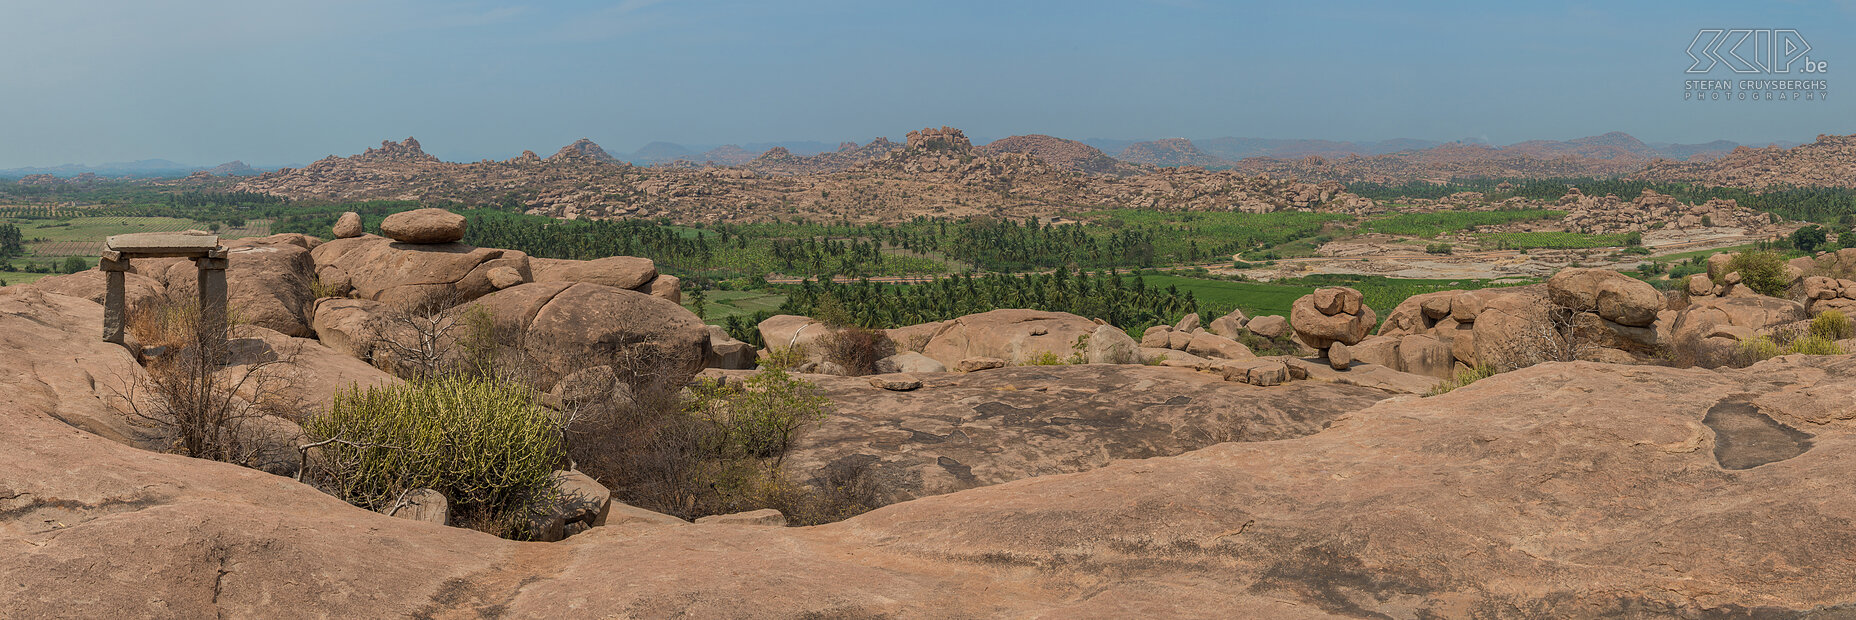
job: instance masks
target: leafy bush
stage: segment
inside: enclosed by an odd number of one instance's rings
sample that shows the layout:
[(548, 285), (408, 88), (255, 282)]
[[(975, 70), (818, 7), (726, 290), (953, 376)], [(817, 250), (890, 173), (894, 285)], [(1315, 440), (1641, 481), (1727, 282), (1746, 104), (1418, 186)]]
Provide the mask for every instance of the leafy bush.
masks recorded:
[(407, 489), (431, 488), (445, 495), (450, 504), (453, 522), (504, 537), (526, 538), (529, 517), (559, 493), (552, 475), (566, 454), (563, 441), (553, 416), (537, 404), (531, 390), (515, 384), (484, 378), (445, 377), (338, 393), (328, 413), (312, 418), (304, 428), (320, 447), (318, 481), (336, 495), (356, 505), (375, 510), (391, 507)]
[(1445, 243), (1433, 243), (1426, 246), (1426, 252), (1431, 254), (1444, 255), (1448, 255), (1453, 253), (1453, 248), (1451, 244)]
[(792, 370), (806, 363), (808, 356), (806, 348), (802, 343), (787, 347), (771, 347), (767, 349), (767, 356), (760, 361), (760, 367), (769, 369)]
[(1784, 353), (1784, 348), (1768, 336), (1761, 336), (1756, 338), (1739, 342), (1736, 348), (1736, 354), (1738, 365), (1743, 367), (1767, 359), (1778, 356)]
[(1796, 339), (1787, 346), (1788, 353), (1811, 355), (1840, 355), (1844, 353), (1834, 341), (1820, 336), (1813, 335)]
[(1746, 251), (1735, 255), (1728, 265), (1726, 272), (1738, 272), (1744, 284), (1756, 292), (1768, 296), (1782, 296), (1789, 284), (1785, 271), (1785, 264), (1778, 254), (1768, 251)]
[(686, 408), (691, 415), (710, 424), (717, 431), (715, 451), (724, 454), (738, 454), (752, 457), (782, 459), (798, 431), (807, 424), (821, 420), (827, 415), (829, 402), (813, 384), (790, 374), (781, 368), (774, 367), (763, 370), (740, 382), (724, 383), (700, 379), (691, 389), (692, 397)]
[(1812, 321), (1809, 328), (1809, 335), (1832, 341), (1847, 339), (1856, 334), (1856, 324), (1842, 312), (1837, 310), (1828, 310), (1821, 313)]

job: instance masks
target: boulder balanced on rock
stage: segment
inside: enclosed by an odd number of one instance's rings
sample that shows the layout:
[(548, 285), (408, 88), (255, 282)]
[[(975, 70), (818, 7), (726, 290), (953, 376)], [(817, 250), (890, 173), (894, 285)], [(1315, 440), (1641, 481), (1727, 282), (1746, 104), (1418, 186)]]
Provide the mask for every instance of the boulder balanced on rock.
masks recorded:
[(1302, 341), (1312, 347), (1325, 350), (1333, 343), (1352, 345), (1364, 339), (1376, 322), (1376, 316), (1371, 308), (1364, 305), (1360, 291), (1347, 287), (1322, 288), (1293, 302), (1289, 322)]
[(418, 244), (432, 244), (456, 242), (463, 238), (466, 230), (466, 221), (464, 217), (439, 208), (424, 208), (390, 215), (381, 222), (381, 230), (384, 235), (398, 242)]

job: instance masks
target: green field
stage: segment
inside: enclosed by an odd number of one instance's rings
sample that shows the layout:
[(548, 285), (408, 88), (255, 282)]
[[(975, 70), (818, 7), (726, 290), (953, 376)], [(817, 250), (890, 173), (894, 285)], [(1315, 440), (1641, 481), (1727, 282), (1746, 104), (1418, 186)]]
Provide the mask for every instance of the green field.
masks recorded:
[[(184, 218), (152, 216), (65, 216), (54, 218), (0, 215), (0, 223), (11, 224), (19, 228), (30, 254), (38, 257), (95, 256), (102, 252), (104, 240), (111, 235), (145, 232), (177, 232), (191, 229), (210, 230), (216, 225)], [(253, 220), (238, 228), (219, 226), (219, 234), (225, 238), (267, 235), (269, 222), (265, 220)], [(67, 215), (71, 210), (62, 211)]]
[[(783, 294), (754, 291), (711, 290), (706, 292), (705, 308), (702, 317), (706, 323), (720, 324), (731, 316), (750, 316), (759, 311), (775, 311), (786, 301), (787, 296)], [(689, 294), (684, 295), (684, 306), (694, 311)]]
[(1431, 237), (1481, 226), (1498, 225), (1527, 221), (1557, 219), (1565, 215), (1564, 211), (1541, 209), (1463, 212), (1455, 211), (1446, 211), (1423, 213), (1401, 213), (1387, 217), (1361, 222), (1360, 229), (1365, 232), (1424, 237)]
[(29, 284), (37, 281), (46, 277), (49, 277), (60, 274), (48, 273), (6, 272), (0, 272), (0, 286), (7, 286)]
[(1214, 308), (1221, 314), (1234, 308), (1243, 310), (1248, 316), (1271, 315), (1288, 316), (1291, 305), (1296, 299), (1313, 291), (1314, 287), (1265, 283), (1218, 280), (1166, 275), (1149, 275), (1141, 277), (1149, 287), (1165, 288), (1171, 286), (1185, 292), (1191, 292), (1200, 303), (1202, 308)]

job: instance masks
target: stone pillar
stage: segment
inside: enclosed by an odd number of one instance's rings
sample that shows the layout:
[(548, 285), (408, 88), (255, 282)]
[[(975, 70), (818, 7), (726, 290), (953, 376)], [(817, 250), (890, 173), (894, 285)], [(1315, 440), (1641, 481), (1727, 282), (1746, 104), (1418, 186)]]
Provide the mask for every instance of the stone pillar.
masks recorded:
[(200, 344), (209, 364), (222, 365), (227, 361), (227, 287), (225, 270), (227, 266), (224, 249), (219, 249), (214, 256), (193, 259), (198, 270), (200, 321)]
[(99, 264), (99, 269), (106, 274), (107, 281), (104, 311), (103, 340), (120, 345), (125, 343), (126, 319), (126, 272), (129, 262), (119, 256), (109, 256), (114, 252), (107, 252)]

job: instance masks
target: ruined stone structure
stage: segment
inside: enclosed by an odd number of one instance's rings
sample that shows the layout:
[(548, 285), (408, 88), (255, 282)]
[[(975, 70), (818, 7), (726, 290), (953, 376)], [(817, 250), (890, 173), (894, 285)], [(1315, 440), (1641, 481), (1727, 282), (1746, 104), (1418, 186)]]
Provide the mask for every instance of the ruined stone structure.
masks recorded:
[(224, 364), (226, 355), (227, 291), (226, 277), (227, 249), (220, 244), (216, 235), (191, 231), (180, 233), (138, 233), (110, 236), (98, 267), (108, 276), (104, 310), (104, 340), (118, 344), (125, 343), (127, 305), (126, 296), (126, 274), (133, 258), (190, 258), (198, 269), (200, 320), (200, 339), (209, 363)]

